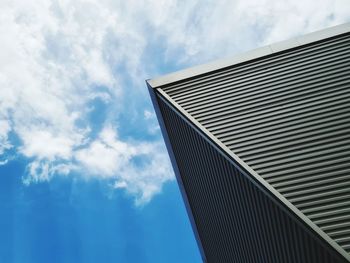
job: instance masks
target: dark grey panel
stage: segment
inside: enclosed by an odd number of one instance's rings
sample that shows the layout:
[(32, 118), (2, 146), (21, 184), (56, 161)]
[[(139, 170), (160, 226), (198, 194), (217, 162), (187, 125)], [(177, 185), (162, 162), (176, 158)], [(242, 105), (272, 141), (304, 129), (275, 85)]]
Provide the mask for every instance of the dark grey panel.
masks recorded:
[(275, 197), (245, 172), (202, 134), (200, 130), (194, 127), (159, 95), (158, 104), (160, 109), (172, 150), (175, 156), (177, 168), (183, 184), (183, 189), (186, 193), (188, 202), (205, 252), (205, 257), (208, 262), (305, 262), (311, 263), (334, 262), (347, 262), (329, 244), (310, 229)]
[(350, 254), (350, 40), (350, 34), (346, 33), (249, 61), (196, 76), (158, 87), (184, 110), (285, 197), (346, 251)]

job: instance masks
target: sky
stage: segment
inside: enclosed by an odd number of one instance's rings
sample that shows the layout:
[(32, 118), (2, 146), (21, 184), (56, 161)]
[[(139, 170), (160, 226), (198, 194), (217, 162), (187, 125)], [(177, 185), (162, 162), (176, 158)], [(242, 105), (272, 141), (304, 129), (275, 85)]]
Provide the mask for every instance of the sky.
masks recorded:
[(171, 0), (123, 1), (101, 0), (38, 0), (34, 1), (0, 0), (0, 244), (0, 263), (17, 262), (201, 262), (201, 258), (168, 157), (145, 83), (147, 79), (220, 58), (232, 56), (261, 46), (350, 21), (350, 0), (295, 1), (291, 0), (182, 1)]

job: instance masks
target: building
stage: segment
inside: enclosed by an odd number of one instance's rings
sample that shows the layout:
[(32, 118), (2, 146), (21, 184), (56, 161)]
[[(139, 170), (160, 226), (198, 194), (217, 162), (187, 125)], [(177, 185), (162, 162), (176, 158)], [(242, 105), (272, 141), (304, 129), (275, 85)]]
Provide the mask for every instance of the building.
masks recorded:
[(350, 262), (350, 27), (349, 23), (257, 49), (235, 57), (188, 69), (147, 81), (152, 99), (172, 163), (204, 262)]

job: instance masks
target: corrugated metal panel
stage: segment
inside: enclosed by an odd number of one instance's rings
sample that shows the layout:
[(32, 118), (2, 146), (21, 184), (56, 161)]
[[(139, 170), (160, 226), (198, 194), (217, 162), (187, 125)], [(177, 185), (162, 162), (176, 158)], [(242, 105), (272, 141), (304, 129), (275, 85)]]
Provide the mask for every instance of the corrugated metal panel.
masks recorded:
[(327, 39), (260, 58), (178, 82), (159, 87), (190, 115), (269, 183), (342, 247), (346, 251), (350, 253), (350, 44), (350, 34), (346, 33)]
[(205, 257), (208, 262), (304, 262), (312, 263), (333, 262), (346, 262), (342, 257), (326, 242), (305, 225), (302, 221), (282, 205), (276, 197), (261, 187), (236, 164), (202, 134), (199, 130), (195, 128), (178, 112), (167, 103), (159, 94), (157, 106), (159, 108), (165, 124), (166, 133), (175, 156), (178, 171), (196, 224), (205, 253)]

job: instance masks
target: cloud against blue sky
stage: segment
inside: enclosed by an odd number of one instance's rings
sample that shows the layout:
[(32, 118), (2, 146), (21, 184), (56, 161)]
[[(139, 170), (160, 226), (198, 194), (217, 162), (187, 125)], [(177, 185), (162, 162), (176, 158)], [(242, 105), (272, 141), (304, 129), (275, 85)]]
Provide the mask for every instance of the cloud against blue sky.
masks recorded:
[(25, 158), (26, 170), (21, 179), (25, 185), (49, 181), (58, 176), (64, 177), (99, 178), (112, 188), (125, 190), (138, 204), (148, 203), (156, 193), (160, 193), (164, 183), (174, 179), (144, 82), (147, 78), (213, 59), (231, 55), (266, 44), (348, 21), (350, 17), (350, 5), (348, 0), (298, 1), (287, 0), (281, 1), (254, 0), (250, 1), (165, 1), (159, 0), (137, 1), (75, 1), (63, 0), (12, 1), (3, 0), (0, 4), (0, 165), (4, 166), (18, 158)]

